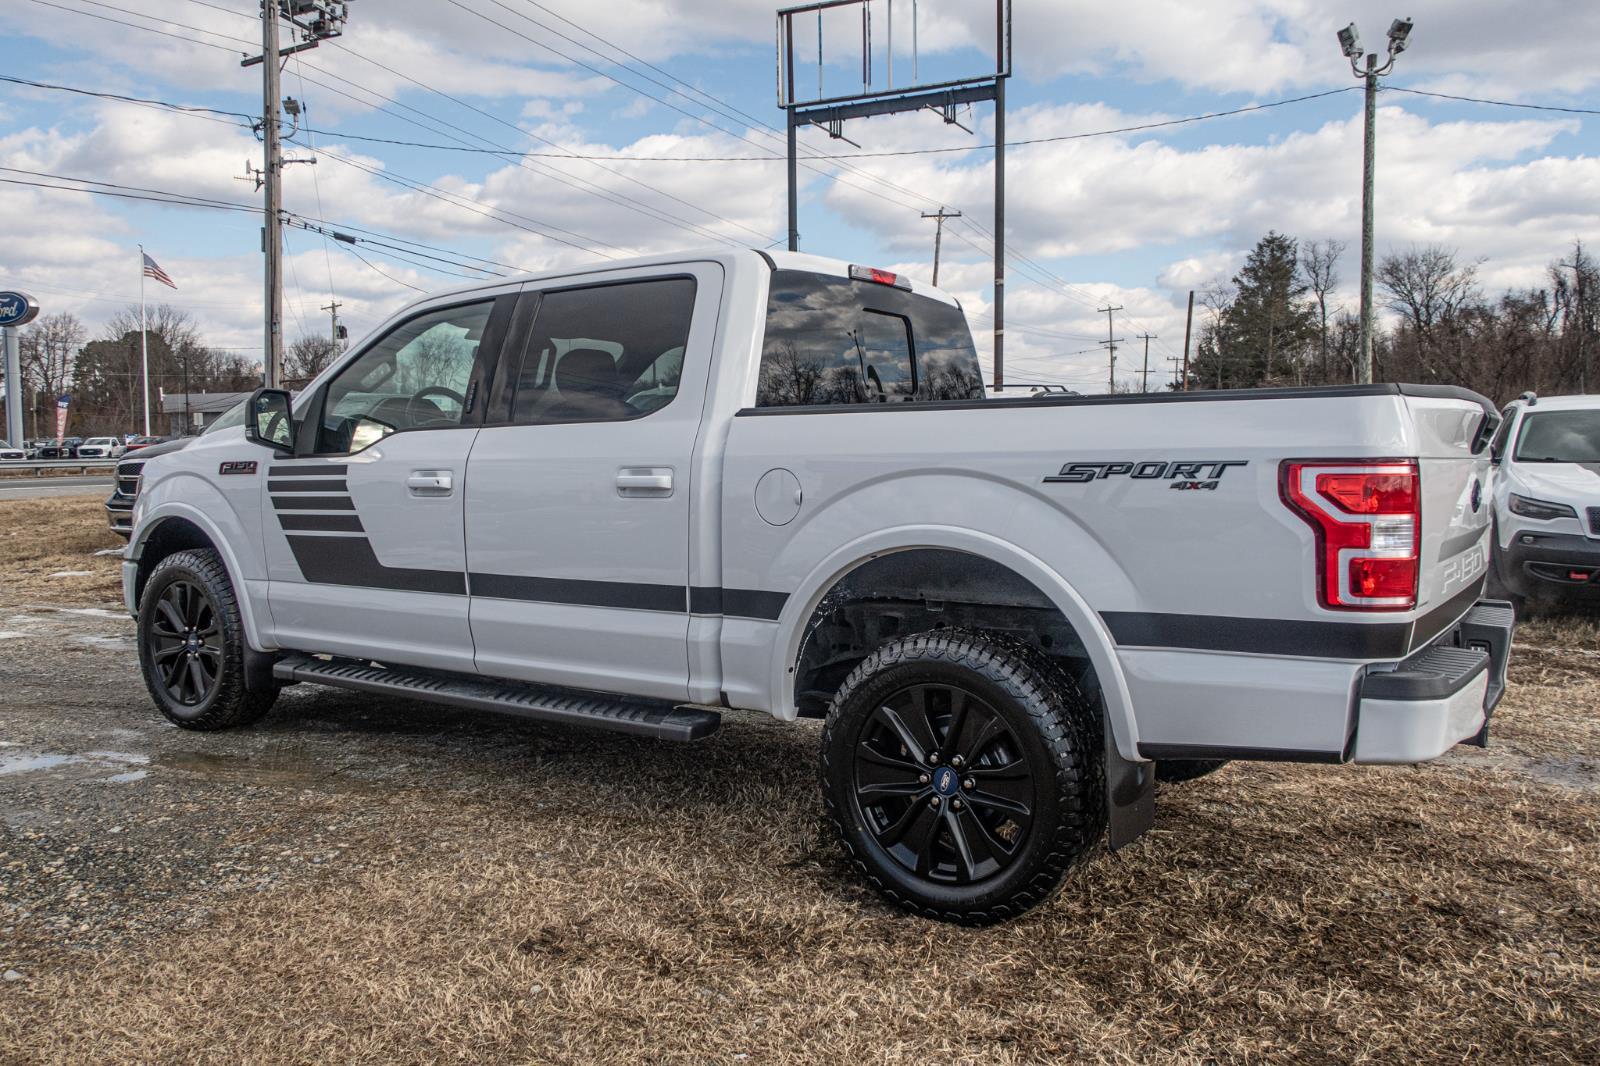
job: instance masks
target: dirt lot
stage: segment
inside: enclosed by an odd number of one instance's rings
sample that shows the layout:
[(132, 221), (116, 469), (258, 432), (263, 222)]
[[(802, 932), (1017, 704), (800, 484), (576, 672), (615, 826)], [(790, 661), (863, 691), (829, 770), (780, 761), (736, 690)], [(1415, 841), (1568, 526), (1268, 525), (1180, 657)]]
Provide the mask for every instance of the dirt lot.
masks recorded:
[(1592, 619), (1550, 617), (1524, 626), (1492, 746), (1412, 769), (1235, 765), (1210, 778), (1161, 792), (1158, 828), (1132, 848), (1088, 862), (1053, 904), (1003, 928), (974, 932), (904, 917), (881, 906), (848, 876), (821, 824), (815, 790), (816, 729), (734, 714), (712, 740), (686, 747), (510, 722), (300, 686), (256, 729), (207, 737), (162, 725), (143, 692), (115, 589), (115, 559), (90, 554), (114, 543), (93, 499), (0, 504), (0, 1047), (3, 1062), (1202, 1061), (1598, 1061), (1600, 1046), (1600, 629)]

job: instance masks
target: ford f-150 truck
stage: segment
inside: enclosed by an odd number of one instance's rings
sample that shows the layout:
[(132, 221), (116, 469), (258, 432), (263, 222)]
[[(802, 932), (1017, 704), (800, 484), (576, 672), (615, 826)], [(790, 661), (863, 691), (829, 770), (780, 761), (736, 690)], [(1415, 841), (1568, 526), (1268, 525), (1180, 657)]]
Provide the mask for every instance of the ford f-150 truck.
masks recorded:
[(1408, 764), (1484, 738), (1503, 686), (1513, 622), (1509, 606), (1481, 598), (1489, 554), (1488, 445), (1499, 418), (1489, 401), (1460, 389), (1398, 385), (1108, 396), (987, 397), (964, 313), (951, 297), (894, 273), (803, 255), (741, 252), (649, 258), (462, 288), (414, 302), (300, 392), (258, 391), (240, 428), (213, 432), (144, 465), (122, 577), (147, 687), (163, 715), (186, 729), (214, 730), (257, 720), (286, 684), (309, 682), (683, 741), (710, 734), (725, 707), (824, 721), (819, 759), (823, 800), (851, 863), (890, 901), (925, 915), (972, 923), (1000, 920), (1039, 902), (1102, 837), (1124, 845), (1151, 823), (1155, 775), (1192, 776), (1228, 759)]

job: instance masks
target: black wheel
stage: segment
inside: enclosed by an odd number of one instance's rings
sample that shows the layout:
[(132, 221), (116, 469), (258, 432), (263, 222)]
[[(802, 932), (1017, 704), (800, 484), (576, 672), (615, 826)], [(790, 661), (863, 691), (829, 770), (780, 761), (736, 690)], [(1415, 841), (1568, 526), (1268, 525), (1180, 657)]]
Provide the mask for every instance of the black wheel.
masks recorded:
[(1203, 777), (1227, 765), (1230, 760), (1225, 759), (1203, 760), (1161, 760), (1156, 763), (1156, 781), (1164, 783), (1179, 783)]
[(157, 566), (143, 589), (138, 620), (139, 658), (147, 688), (164, 717), (184, 728), (208, 731), (252, 723), (265, 714), (276, 698), (276, 690), (253, 692), (246, 689), (244, 663), (245, 642), (238, 604), (225, 568), (217, 554), (209, 550), (185, 550), (166, 557)]
[(1094, 847), (1105, 829), (1102, 745), (1097, 716), (1071, 679), (1036, 651), (978, 633), (946, 630), (895, 640), (879, 648), (853, 671), (834, 698), (822, 736), (822, 786), (827, 812), (855, 869), (890, 902), (921, 915), (970, 924), (987, 924), (1015, 916), (1052, 896), (1070, 866)]

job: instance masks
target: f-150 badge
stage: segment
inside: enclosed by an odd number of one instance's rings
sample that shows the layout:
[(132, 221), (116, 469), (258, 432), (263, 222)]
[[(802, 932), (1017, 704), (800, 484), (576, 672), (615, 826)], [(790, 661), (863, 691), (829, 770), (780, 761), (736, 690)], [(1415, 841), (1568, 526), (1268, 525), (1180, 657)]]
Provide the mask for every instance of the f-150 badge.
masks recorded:
[(1079, 484), (1116, 477), (1125, 477), (1138, 480), (1167, 481), (1169, 488), (1177, 490), (1215, 490), (1228, 468), (1248, 465), (1248, 460), (1204, 461), (1168, 461), (1153, 460), (1133, 462), (1088, 462), (1063, 464), (1058, 473), (1044, 477), (1044, 483), (1060, 483)]

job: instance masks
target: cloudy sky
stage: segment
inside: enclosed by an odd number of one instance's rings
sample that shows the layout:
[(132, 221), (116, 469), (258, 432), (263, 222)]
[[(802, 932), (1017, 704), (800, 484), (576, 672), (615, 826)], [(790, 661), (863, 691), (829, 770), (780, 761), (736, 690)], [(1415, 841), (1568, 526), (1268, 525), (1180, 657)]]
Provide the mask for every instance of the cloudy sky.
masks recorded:
[[(352, 246), (291, 229), (286, 294), (288, 336), (326, 331), (330, 292), (356, 337), (419, 291), (460, 284), (462, 274), (596, 263), (630, 254), (724, 245), (768, 247), (784, 237), (783, 139), (775, 97), (773, 0), (352, 0), (348, 34), (287, 62), (282, 90), (308, 107), (291, 145), (285, 186), (288, 211), (381, 242)], [(1390, 86), (1554, 107), (1600, 109), (1600, 3), (1545, 0), (1415, 0), (1404, 10), (1372, 0), (1151, 0), (1111, 5), (1075, 0), (1017, 0), (1008, 120), (1008, 158), (1008, 380), (1104, 390), (1106, 303), (1118, 304), (1119, 379), (1132, 381), (1150, 332), (1154, 386), (1182, 346), (1185, 293), (1229, 275), (1266, 230), (1349, 243), (1342, 271), (1353, 308), (1360, 219), (1361, 94), (1355, 90), (1225, 118), (1118, 134), (1065, 138), (1354, 87), (1332, 35), (1352, 18), (1375, 49), (1393, 15), (1410, 14), (1417, 25)], [(138, 295), (140, 242), (181, 286), (158, 294), (193, 313), (211, 344), (259, 355), (261, 266), (257, 220), (245, 211), (207, 210), (37, 187), (85, 180), (249, 206), (260, 202), (243, 175), (261, 152), (244, 116), (260, 110), (260, 71), (237, 64), (260, 30), (251, 0), (8, 0), (0, 76), (207, 109), (188, 112), (0, 81), (0, 288), (21, 288), (88, 321), (92, 330)], [(1600, 116), (1476, 104), (1389, 91), (1379, 98), (1378, 252), (1437, 241), (1479, 260), (1486, 288), (1533, 285), (1576, 237), (1600, 242)], [(861, 158), (811, 161), (802, 171), (802, 249), (929, 276), (934, 228), (920, 213), (944, 205), (965, 213), (946, 230), (941, 281), (963, 301), (982, 351), (989, 349), (993, 152), (991, 110), (982, 104), (952, 127), (930, 112), (853, 122), (844, 131), (855, 146), (808, 129), (801, 152)], [(981, 70), (993, 61), (993, 0), (915, 0), (922, 78)], [(830, 94), (860, 83), (860, 47), (843, 22), (825, 26), (823, 85)], [(912, 0), (894, 0), (896, 84), (910, 78)], [(876, 82), (886, 85), (888, 0), (873, 0)], [(807, 24), (797, 44), (813, 58), (816, 28)], [(814, 93), (815, 58), (796, 77)]]

